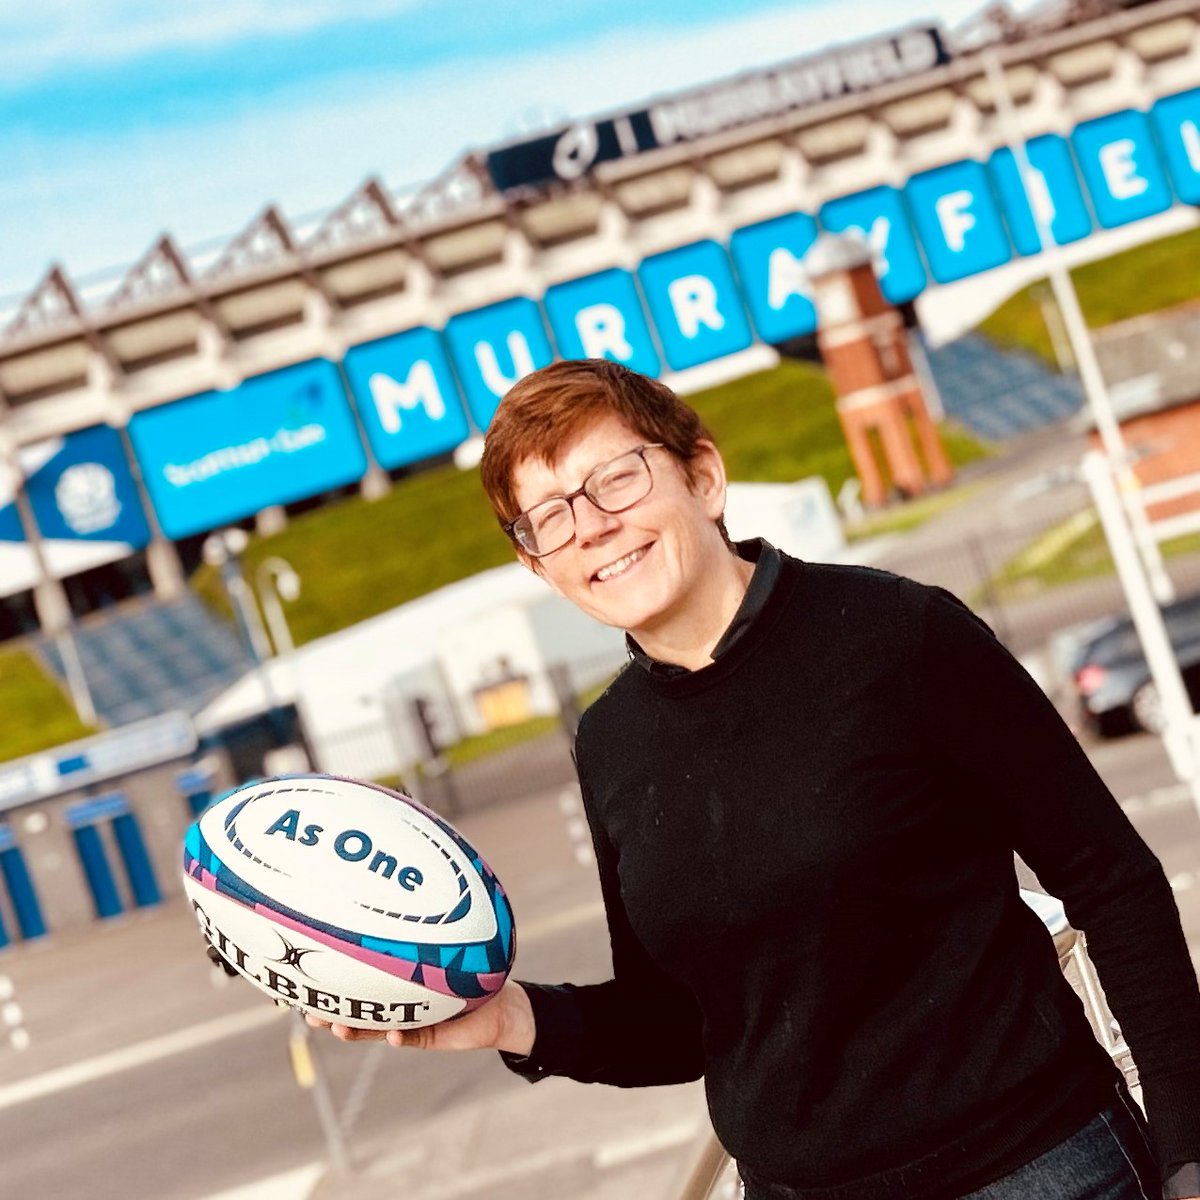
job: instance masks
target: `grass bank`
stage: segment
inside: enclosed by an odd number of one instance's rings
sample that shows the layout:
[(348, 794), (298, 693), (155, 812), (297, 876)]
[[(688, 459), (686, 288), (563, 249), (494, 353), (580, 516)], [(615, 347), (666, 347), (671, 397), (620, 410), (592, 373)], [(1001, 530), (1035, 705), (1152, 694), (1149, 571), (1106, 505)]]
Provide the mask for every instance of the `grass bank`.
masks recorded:
[[(1096, 328), (1197, 299), (1200, 276), (1200, 228), (1133, 247), (1110, 257), (1079, 266), (1070, 272), (1088, 325)], [(1056, 365), (1056, 357), (1038, 296), (1050, 292), (1044, 279), (1014, 294), (979, 325), (978, 330), (1004, 346), (1029, 351)]]
[(6, 761), (87, 736), (97, 730), (80, 721), (70, 701), (30, 652), (18, 648), (2, 648), (0, 652), (0, 713), (4, 714), (0, 727), (0, 761)]
[[(449, 466), (420, 472), (397, 483), (388, 495), (371, 503), (355, 498), (298, 516), (280, 533), (268, 538), (252, 538), (246, 556), (249, 572), (267, 555), (280, 555), (292, 563), (304, 581), (301, 597), (287, 607), (296, 642), (303, 643), (358, 622), (479, 571), (511, 561), (511, 552), (484, 498), (476, 471), (461, 471)], [(823, 369), (791, 360), (775, 368), (688, 397), (721, 447), (732, 480), (785, 482), (820, 475), (835, 493), (854, 472), (836, 414), (833, 393)], [(959, 466), (987, 454), (986, 447), (964, 432), (949, 426), (944, 436), (950, 458)], [(193, 586), (216, 608), (225, 609), (220, 584), (210, 567), (196, 575)]]
[[(1085, 509), (1044, 531), (1009, 559), (989, 581), (993, 594), (1003, 600), (1025, 599), (1069, 583), (1114, 574), (1115, 566), (1097, 516), (1093, 510)], [(1200, 534), (1190, 534), (1161, 543), (1164, 558), (1200, 552)]]

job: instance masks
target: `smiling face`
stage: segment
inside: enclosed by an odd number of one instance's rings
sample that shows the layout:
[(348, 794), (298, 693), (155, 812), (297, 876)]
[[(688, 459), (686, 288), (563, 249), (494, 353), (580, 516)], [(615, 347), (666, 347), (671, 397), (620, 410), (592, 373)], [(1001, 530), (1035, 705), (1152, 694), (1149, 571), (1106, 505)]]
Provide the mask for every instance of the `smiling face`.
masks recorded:
[[(652, 655), (656, 646), (706, 640), (709, 626), (715, 626), (714, 641), (731, 618), (724, 603), (712, 604), (717, 588), (737, 590), (740, 571), (716, 524), (725, 506), (725, 475), (720, 456), (710, 442), (702, 441), (691, 464), (691, 482), (680, 460), (665, 448), (649, 449), (645, 453), (654, 484), (646, 497), (621, 513), (604, 513), (582, 495), (574, 500), (575, 538), (567, 546), (531, 563), (560, 594), (602, 623), (629, 631)], [(550, 497), (574, 492), (596, 467), (646, 442), (619, 417), (607, 415), (584, 427), (552, 464), (529, 457), (516, 465), (512, 478), (517, 502), (523, 511)]]

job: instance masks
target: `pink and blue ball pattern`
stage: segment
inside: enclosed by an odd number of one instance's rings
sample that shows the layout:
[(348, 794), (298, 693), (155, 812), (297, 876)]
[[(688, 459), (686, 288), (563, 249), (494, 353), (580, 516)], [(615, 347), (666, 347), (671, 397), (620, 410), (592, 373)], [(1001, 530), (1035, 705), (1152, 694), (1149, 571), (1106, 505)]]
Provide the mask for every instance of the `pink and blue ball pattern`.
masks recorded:
[[(190, 826), (184, 840), (184, 873), (200, 885), (269, 916), (274, 921), (388, 973), (466, 1001), (460, 1016), (483, 1005), (501, 988), (511, 970), (515, 954), (515, 931), (510, 904), (495, 874), (463, 840), (459, 834), (435, 814), (406, 797), (398, 799), (422, 812), (472, 865), (482, 881), (496, 920), (496, 932), (489, 940), (433, 945), (407, 940), (377, 938), (328, 924), (279, 903), (250, 885), (222, 860), (200, 833), (198, 821)], [(471, 897), (463, 879), (463, 899), (453, 910), (432, 919), (443, 927), (464, 918), (471, 909)], [(237, 805), (225, 817), (228, 832), (243, 805)]]

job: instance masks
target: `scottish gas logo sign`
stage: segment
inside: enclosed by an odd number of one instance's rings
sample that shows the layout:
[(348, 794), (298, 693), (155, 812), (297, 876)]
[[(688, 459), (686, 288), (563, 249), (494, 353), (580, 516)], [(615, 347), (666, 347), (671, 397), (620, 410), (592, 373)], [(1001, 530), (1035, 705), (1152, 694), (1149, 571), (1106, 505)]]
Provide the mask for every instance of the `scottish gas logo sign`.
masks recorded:
[(250, 379), (229, 390), (209, 392), (137, 414), (130, 423), (130, 434), (161, 526), (168, 537), (182, 537), (250, 516), (265, 507), (291, 502), (356, 481), (366, 471), (366, 459), (336, 365), (325, 360), (315, 360)]

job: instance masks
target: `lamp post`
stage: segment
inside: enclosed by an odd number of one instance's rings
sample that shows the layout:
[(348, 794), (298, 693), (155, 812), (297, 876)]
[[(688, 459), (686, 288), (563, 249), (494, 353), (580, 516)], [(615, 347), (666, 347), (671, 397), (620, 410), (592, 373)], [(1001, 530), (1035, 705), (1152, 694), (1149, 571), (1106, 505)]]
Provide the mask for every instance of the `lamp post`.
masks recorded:
[(300, 576), (286, 560), (277, 556), (270, 556), (261, 562), (256, 571), (257, 590), (276, 654), (281, 657), (288, 657), (295, 651), (295, 645), (283, 607), (283, 602), (293, 602), (300, 597), (301, 585)]
[(1118, 494), (1152, 592), (1159, 605), (1174, 600), (1174, 588), (1164, 565), (1158, 542), (1149, 524), (1140, 489), (1076, 291), (1053, 229), (1054, 207), (1045, 179), (1032, 165), (1025, 142), (1019, 132), (1016, 114), (999, 56), (994, 48), (987, 48), (981, 56), (1005, 142), (1014, 159), (1033, 222), (1037, 242), (1062, 322), (1066, 338), (1106, 456), (1110, 461), (1118, 484)]
[(262, 623), (252, 590), (244, 575), (242, 558), (249, 541), (249, 535), (240, 528), (232, 527), (214, 532), (203, 542), (202, 553), (205, 562), (218, 569), (244, 643), (256, 667), (273, 736), (277, 747), (287, 743), (280, 715), (278, 700), (267, 665), (271, 652), (270, 642)]
[(316, 743), (312, 736), (314, 725), (310, 718), (306, 691), (293, 638), (284, 608), (284, 603), (297, 601), (301, 592), (301, 579), (299, 573), (281, 556), (269, 556), (260, 563), (255, 572), (256, 588), (276, 654), (280, 660), (286, 662), (291, 675), (293, 693), (302, 742), (313, 769), (321, 770)]

